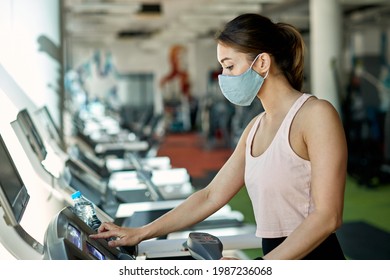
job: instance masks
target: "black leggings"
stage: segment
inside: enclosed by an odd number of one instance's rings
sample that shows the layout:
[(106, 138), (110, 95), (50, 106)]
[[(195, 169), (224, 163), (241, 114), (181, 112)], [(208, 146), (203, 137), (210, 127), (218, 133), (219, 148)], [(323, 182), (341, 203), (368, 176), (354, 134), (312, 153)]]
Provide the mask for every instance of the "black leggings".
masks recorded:
[[(307, 260), (346, 260), (336, 235), (337, 234), (333, 233), (316, 248), (306, 256), (302, 259)], [(276, 247), (284, 241), (288, 237), (283, 237), (279, 238), (262, 238), (262, 244), (263, 254), (265, 255)]]

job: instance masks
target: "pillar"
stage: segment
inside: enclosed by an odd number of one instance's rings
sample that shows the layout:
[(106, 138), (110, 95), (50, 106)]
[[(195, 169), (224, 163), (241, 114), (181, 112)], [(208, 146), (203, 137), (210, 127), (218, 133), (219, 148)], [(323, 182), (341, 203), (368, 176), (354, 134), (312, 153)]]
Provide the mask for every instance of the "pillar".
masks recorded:
[(339, 81), (342, 72), (340, 67), (342, 44), (342, 16), (341, 7), (338, 0), (310, 0), (309, 6), (310, 16), (310, 52), (311, 62), (310, 66), (311, 72), (311, 93), (319, 98), (327, 100), (332, 103), (340, 113), (340, 95), (341, 93), (339, 88), (341, 85)]

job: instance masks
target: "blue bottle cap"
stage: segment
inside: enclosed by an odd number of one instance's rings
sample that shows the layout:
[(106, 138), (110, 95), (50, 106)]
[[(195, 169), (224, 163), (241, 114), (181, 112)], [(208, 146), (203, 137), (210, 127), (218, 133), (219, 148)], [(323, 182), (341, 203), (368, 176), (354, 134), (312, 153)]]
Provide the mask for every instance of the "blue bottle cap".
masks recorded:
[(81, 196), (81, 192), (79, 191), (77, 191), (75, 192), (71, 195), (72, 200), (73, 199), (80, 198)]

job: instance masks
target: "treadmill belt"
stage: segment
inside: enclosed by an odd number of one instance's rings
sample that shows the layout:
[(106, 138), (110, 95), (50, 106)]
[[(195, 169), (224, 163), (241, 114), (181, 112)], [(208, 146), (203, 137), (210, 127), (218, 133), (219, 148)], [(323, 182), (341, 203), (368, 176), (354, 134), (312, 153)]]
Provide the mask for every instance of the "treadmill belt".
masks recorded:
[(143, 202), (152, 201), (151, 197), (147, 195), (147, 190), (140, 189), (142, 190), (131, 190), (121, 191), (117, 191), (115, 196), (119, 203), (128, 203)]
[(131, 216), (124, 219), (122, 226), (129, 227), (140, 227), (149, 223), (153, 221), (169, 211), (170, 209), (165, 209), (161, 210), (141, 211), (136, 212)]

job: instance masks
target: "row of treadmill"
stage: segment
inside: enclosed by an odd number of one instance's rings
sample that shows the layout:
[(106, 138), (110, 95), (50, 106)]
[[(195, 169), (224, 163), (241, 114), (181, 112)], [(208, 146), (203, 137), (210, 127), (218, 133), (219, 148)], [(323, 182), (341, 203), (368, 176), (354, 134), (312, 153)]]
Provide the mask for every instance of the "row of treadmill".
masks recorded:
[[(169, 157), (161, 156), (147, 152), (151, 147), (147, 140), (139, 138), (135, 133), (121, 127), (118, 121), (113, 116), (85, 114), (80, 117), (75, 125), (77, 130), (65, 146), (48, 108), (45, 106), (36, 110), (23, 109), (18, 112), (16, 119), (9, 124), (21, 149), (9, 149), (16, 144), (12, 137), (4, 137), (0, 134), (0, 256), (4, 258), (28, 260), (112, 260), (125, 259), (131, 260), (176, 259), (193, 259), (185, 244), (190, 232), (206, 232), (218, 237), (222, 241), (225, 255), (247, 258), (242, 249), (259, 248), (261, 243), (255, 236), (255, 225), (245, 223), (242, 213), (233, 210), (227, 205), (203, 221), (189, 228), (150, 240), (144, 241), (134, 247), (114, 248), (109, 247), (106, 240), (93, 240), (88, 237), (94, 231), (72, 212), (71, 194), (78, 190), (96, 205), (97, 215), (101, 221), (110, 221), (122, 226), (135, 227), (145, 225), (177, 206), (197, 189), (192, 184), (190, 176), (185, 168), (172, 167)], [(20, 153), (29, 161), (16, 162), (15, 158), (21, 158)], [(31, 170), (33, 179), (29, 177), (27, 170)]]

